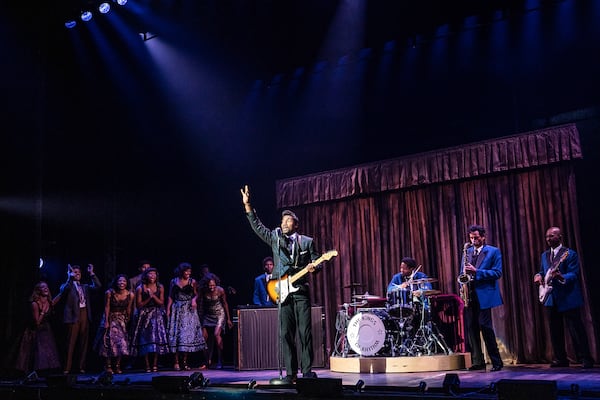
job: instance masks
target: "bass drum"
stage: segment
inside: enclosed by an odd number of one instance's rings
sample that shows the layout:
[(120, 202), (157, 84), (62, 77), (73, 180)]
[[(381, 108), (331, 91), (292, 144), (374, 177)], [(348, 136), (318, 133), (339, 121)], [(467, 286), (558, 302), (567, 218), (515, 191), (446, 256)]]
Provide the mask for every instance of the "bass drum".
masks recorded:
[(385, 310), (372, 310), (367, 312), (360, 312), (353, 316), (348, 323), (347, 332), (348, 343), (354, 352), (361, 356), (371, 356), (378, 355), (385, 346), (390, 344), (386, 340), (388, 333), (394, 331), (398, 331), (395, 321), (389, 316)]

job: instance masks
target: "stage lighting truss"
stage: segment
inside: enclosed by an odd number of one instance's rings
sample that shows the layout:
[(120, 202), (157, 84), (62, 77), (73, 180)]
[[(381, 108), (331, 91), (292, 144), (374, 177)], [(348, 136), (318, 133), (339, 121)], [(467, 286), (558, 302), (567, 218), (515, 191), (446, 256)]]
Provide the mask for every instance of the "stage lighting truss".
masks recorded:
[(92, 20), (95, 14), (108, 14), (114, 6), (117, 7), (122, 7), (127, 4), (128, 0), (74, 0), (74, 4), (71, 4), (72, 11), (64, 23), (64, 26), (68, 29), (72, 29), (76, 27), (79, 20), (83, 22), (88, 22)]

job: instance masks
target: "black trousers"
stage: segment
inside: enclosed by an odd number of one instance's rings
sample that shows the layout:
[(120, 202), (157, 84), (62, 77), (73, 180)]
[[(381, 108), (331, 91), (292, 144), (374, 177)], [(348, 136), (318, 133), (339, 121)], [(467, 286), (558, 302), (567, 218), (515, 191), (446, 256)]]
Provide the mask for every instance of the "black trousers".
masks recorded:
[(470, 349), (472, 365), (485, 365), (485, 361), (481, 344), (480, 333), (483, 338), (487, 351), (488, 355), (493, 366), (504, 366), (497, 345), (492, 319), (491, 308), (487, 309), (481, 310), (478, 298), (474, 290), (470, 292), (470, 305), (464, 309), (464, 313), (467, 336), (467, 349)]
[(297, 292), (288, 296), (285, 303), (281, 304), (281, 321), (282, 346), (283, 357), (287, 376), (297, 376), (299, 364), (298, 355), (298, 350), (296, 344), (296, 335), (298, 335), (300, 346), (300, 367), (303, 374), (311, 372), (314, 355), (313, 350), (311, 311), (311, 305), (309, 297), (307, 294)]
[(554, 356), (557, 362), (568, 362), (565, 343), (564, 327), (566, 323), (576, 354), (578, 362), (585, 362), (592, 361), (589, 349), (589, 345), (587, 335), (580, 314), (580, 308), (576, 308), (560, 312), (554, 307), (546, 307), (547, 316), (550, 322), (550, 338)]

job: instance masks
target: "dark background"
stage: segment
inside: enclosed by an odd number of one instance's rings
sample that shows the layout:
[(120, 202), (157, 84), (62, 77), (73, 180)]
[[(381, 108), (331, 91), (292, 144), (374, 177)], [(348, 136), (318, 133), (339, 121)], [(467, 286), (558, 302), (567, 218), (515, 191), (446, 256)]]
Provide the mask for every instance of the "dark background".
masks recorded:
[[(135, 273), (138, 260), (149, 259), (160, 269), (162, 282), (167, 283), (179, 261), (191, 262), (196, 272), (206, 262), (230, 290), (231, 305), (251, 303), (253, 277), (261, 272), (261, 261), (270, 251), (251, 231), (244, 216), (239, 189), (246, 183), (252, 188), (253, 202), (265, 224), (275, 227), (280, 215), (275, 203), (275, 180), (484, 140), (575, 121), (581, 134), (584, 159), (577, 162), (579, 207), (584, 248), (576, 250), (589, 255), (585, 265), (592, 286), (600, 279), (594, 265), (595, 230), (599, 221), (595, 197), (599, 159), (599, 87), (600, 1), (327, 1), (207, 0), (153, 1), (129, 0), (128, 4), (70, 30), (61, 25), (74, 3), (16, 3), (0, 11), (1, 80), (0, 147), (0, 286), (8, 301), (1, 311), (2, 343), (8, 342), (20, 329), (26, 297), (42, 274), (48, 278), (55, 294), (66, 275), (66, 264), (94, 264), (104, 284), (118, 272)], [(147, 32), (154, 38), (143, 42), (137, 32)], [(593, 309), (598, 310), (598, 295), (592, 293)], [(39, 256), (47, 263), (38, 270)]]

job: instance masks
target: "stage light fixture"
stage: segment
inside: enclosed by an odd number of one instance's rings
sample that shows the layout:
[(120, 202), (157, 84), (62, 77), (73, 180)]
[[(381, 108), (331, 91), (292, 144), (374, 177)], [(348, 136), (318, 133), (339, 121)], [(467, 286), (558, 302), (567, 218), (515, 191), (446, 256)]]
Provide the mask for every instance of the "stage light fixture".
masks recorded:
[(443, 382), (443, 388), (445, 393), (449, 395), (455, 396), (459, 391), (460, 387), (460, 380), (457, 373), (449, 373), (445, 375)]
[(192, 388), (200, 387), (201, 388), (207, 387), (209, 385), (210, 381), (207, 377), (206, 379), (203, 374), (199, 372), (195, 372), (190, 376), (189, 381), (189, 387)]
[(81, 14), (81, 20), (85, 22), (87, 22), (91, 20), (93, 16), (92, 12), (90, 11), (83, 11)]
[(104, 386), (109, 386), (113, 384), (113, 374), (110, 372), (104, 371), (96, 378), (95, 383)]
[(75, 20), (69, 20), (64, 23), (66, 24), (64, 24), (67, 29), (71, 29), (75, 27), (77, 23), (76, 22)]
[(361, 392), (365, 384), (363, 380), (360, 379), (356, 382), (355, 387), (355, 391), (357, 392)]
[(145, 42), (154, 38), (158, 35), (150, 32), (139, 32), (139, 35), (141, 39)]
[(105, 14), (109, 12), (110, 10), (110, 4), (107, 2), (103, 2), (99, 5), (98, 9), (100, 13)]
[(39, 381), (39, 377), (35, 370), (26, 376), (27, 377), (23, 380), (22, 384), (29, 384), (36, 383)]
[(123, 6), (128, 3), (126, 2), (129, 0), (116, 0), (116, 3), (121, 6)]
[(419, 393), (424, 394), (427, 389), (427, 383), (425, 381), (421, 381), (420, 383), (419, 381), (418, 389)]
[(248, 388), (249, 390), (254, 389), (257, 385), (257, 383), (255, 379), (251, 379), (248, 384)]

